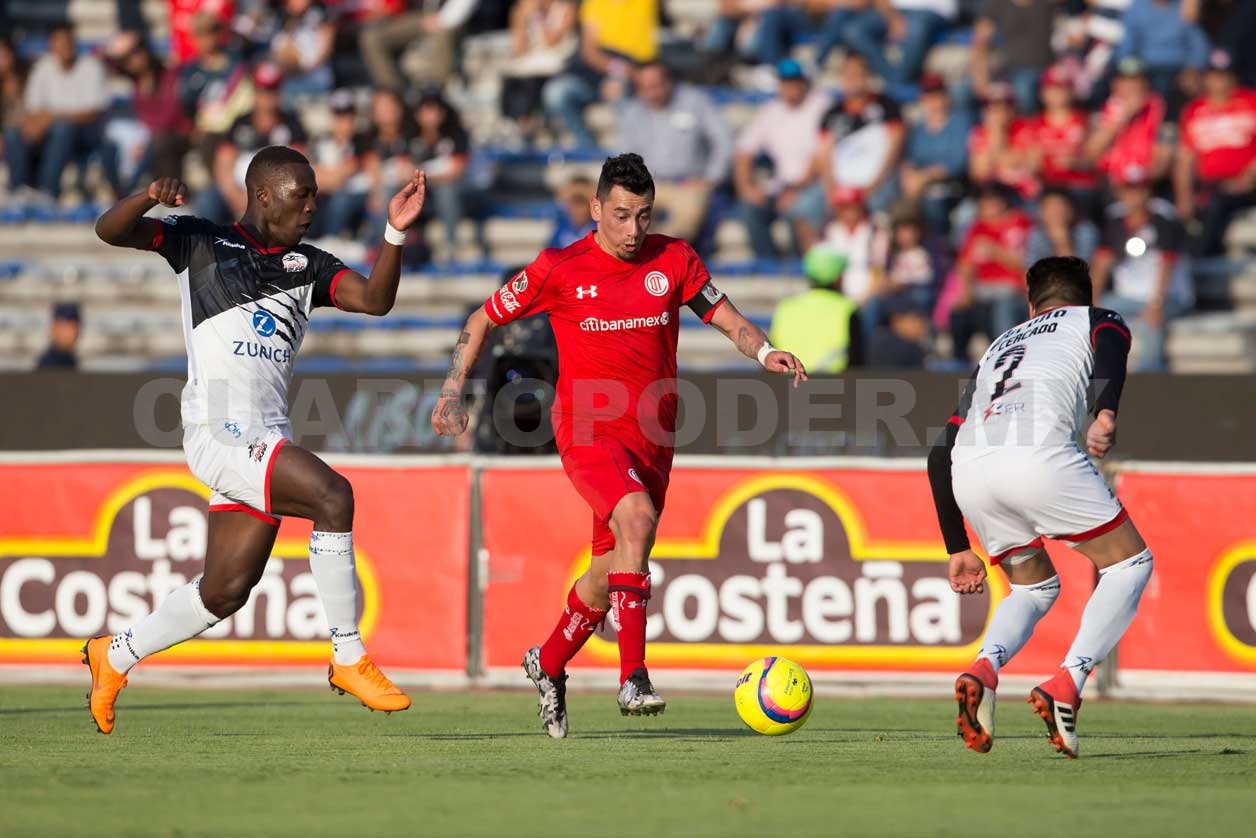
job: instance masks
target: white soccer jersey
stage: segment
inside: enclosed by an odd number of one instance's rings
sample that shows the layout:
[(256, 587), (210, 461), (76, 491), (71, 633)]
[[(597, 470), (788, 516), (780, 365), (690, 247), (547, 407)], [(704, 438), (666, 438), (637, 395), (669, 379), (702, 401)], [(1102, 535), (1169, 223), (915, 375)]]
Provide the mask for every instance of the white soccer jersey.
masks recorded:
[(1105, 383), (1091, 380), (1095, 365), (1095, 336), (1104, 328), (1116, 329), (1129, 339), (1129, 331), (1118, 314), (1107, 310), (1083, 306), (1071, 306), (1049, 310), (1001, 334), (985, 352), (970, 383), (971, 398), (961, 402), (961, 413), (951, 421), (961, 421), (951, 458), (956, 466), (1006, 447), (1043, 447), (1074, 446), (1090, 408), (1093, 393)]
[(336, 257), (305, 243), (291, 248), (264, 248), (241, 225), (219, 226), (198, 218), (170, 216), (164, 219), (149, 248), (163, 255), (179, 277), (189, 378), (182, 394), (181, 411), (184, 425), (235, 423), (274, 427), (287, 423), (288, 391), (295, 359), (314, 307), (334, 305), (334, 286), (348, 270)]

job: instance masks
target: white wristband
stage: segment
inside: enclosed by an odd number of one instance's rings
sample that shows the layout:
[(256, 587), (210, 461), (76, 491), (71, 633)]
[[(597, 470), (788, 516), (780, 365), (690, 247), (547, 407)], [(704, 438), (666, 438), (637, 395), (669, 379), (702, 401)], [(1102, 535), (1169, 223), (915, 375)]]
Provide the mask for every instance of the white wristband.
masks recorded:
[(386, 228), (384, 234), (384, 239), (387, 243), (398, 246), (404, 246), (406, 239), (406, 232), (397, 229), (392, 226), (390, 222), (386, 222)]
[(767, 341), (765, 341), (757, 353), (757, 359), (761, 366), (766, 367), (766, 359), (768, 354), (777, 350)]

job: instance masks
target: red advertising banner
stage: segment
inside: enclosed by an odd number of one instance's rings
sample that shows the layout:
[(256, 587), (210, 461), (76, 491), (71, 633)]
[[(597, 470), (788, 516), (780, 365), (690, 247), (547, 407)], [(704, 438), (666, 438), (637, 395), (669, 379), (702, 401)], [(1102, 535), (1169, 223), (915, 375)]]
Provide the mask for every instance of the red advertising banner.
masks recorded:
[[(64, 461), (0, 466), (0, 663), (77, 663), (84, 637), (121, 631), (148, 612), (171, 590), (201, 572), (206, 543), (208, 491), (182, 465)], [(372, 655), (382, 666), (465, 671), (471, 474), (467, 466), (409, 467), (352, 466), (339, 469), (354, 486), (356, 559), (361, 590), (360, 626)], [(309, 521), (285, 519), (263, 577), (244, 608), (200, 637), (155, 656), (151, 663), (245, 666), (325, 663), (330, 653), (327, 626), (308, 565)]]
[[(680, 466), (675, 469), (651, 562), (653, 596), (650, 605), (647, 659), (653, 668), (739, 669), (758, 655), (783, 654), (817, 671), (955, 671), (973, 660), (992, 609), (1009, 589), (997, 570), (988, 595), (961, 597), (949, 591), (945, 555), (924, 470), (859, 468), (800, 470)], [(483, 537), (489, 560), (484, 603), (484, 659), (488, 668), (517, 666), (526, 648), (545, 639), (560, 614), (568, 587), (588, 565), (592, 515), (559, 468), (485, 469), (481, 476)], [(1005, 670), (1011, 673), (1049, 673), (1062, 661), (1094, 581), (1088, 561), (1069, 550), (1052, 547), (1065, 589), (1055, 609), (1040, 625), (1030, 646)], [(611, 628), (592, 638), (573, 666), (608, 667), (617, 665), (618, 653)]]
[(1256, 473), (1246, 475), (1128, 472), (1118, 476), (1117, 487), (1120, 496), (1155, 557), (1155, 570), (1142, 599), (1138, 615), (1119, 646), (1119, 670), (1256, 672)]

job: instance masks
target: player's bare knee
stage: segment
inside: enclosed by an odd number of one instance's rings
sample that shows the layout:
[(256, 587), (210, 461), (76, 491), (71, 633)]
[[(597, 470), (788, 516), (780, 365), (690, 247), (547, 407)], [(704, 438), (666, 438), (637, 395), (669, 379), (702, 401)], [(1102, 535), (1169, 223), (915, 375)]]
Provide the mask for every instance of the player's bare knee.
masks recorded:
[(1126, 519), (1121, 525), (1110, 531), (1080, 544), (1076, 545), (1076, 549), (1088, 558), (1101, 570), (1124, 561), (1146, 550), (1147, 546), (1144, 540), (1131, 520)]
[(351, 530), (354, 514), (354, 499), (352, 486), (349, 481), (338, 473), (332, 472), (319, 489), (316, 510), (317, 516), (316, 525), (332, 532), (342, 532)]
[(1057, 573), (1046, 551), (1040, 548), (1033, 551), (1007, 557), (1000, 565), (1007, 575), (1009, 583), (1017, 585), (1032, 585), (1049, 579)]
[(248, 599), (253, 586), (253, 580), (240, 577), (231, 577), (220, 580), (201, 579), (200, 595), (205, 608), (212, 614), (221, 619), (227, 618), (244, 606)]
[(616, 537), (617, 541), (617, 547), (621, 545), (625, 548), (636, 550), (648, 550), (652, 544), (657, 523), (657, 514), (652, 509), (635, 509), (622, 516), (618, 522)]

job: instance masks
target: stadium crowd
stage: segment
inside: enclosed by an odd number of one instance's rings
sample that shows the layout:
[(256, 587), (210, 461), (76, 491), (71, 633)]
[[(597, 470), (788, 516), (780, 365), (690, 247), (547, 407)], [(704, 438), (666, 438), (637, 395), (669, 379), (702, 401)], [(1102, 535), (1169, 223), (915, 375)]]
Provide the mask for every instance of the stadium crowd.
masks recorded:
[[(169, 38), (154, 44), (134, 3), (119, 2), (119, 21), (135, 24), (105, 43), (81, 45), (68, 25), (20, 42), (0, 41), (0, 105), (8, 205), (40, 208), (63, 200), (64, 173), (77, 170), (80, 199), (89, 163), (98, 165), (110, 192), (124, 195), (157, 176), (183, 176), (190, 158), (206, 175), (193, 209), (222, 222), (244, 208), (243, 173), (253, 153), (270, 143), (301, 147), (316, 169), (323, 198), (316, 235), (374, 240), (383, 226), (384, 201), (416, 166), (428, 172), (428, 215), (452, 251), (460, 221), (480, 221), (501, 198), (474, 172), (476, 155), (491, 140), (470, 130), (459, 103), (468, 37), (507, 31), (508, 54), (500, 66), (500, 114), (516, 149), (641, 152), (657, 179), (658, 230), (688, 239), (710, 255), (718, 222), (736, 218), (756, 260), (797, 260), (819, 247), (805, 270), (820, 291), (849, 302), (850, 319), (809, 360), (832, 372), (851, 364), (922, 365), (935, 333), (948, 334), (953, 359), (965, 362), (973, 336), (997, 334), (1025, 317), (1024, 268), (1042, 256), (1075, 254), (1091, 260), (1100, 300), (1136, 325), (1139, 368), (1161, 367), (1166, 323), (1192, 309), (1191, 261), (1225, 256), (1227, 228), (1256, 198), (1256, 52), (1256, 2), (1179, 0), (718, 0), (718, 13), (693, 32), (671, 25), (665, 0), (169, 0)], [(576, 175), (555, 190), (553, 246), (562, 246), (588, 232), (590, 181)], [(964, 73), (932, 72), (930, 51), (943, 42), (971, 45)], [(817, 304), (780, 309), (780, 329), (824, 330)], [(721, 106), (731, 86), (757, 106), (747, 125), (735, 132)], [(615, 117), (610, 132), (597, 130), (586, 117), (597, 102)], [(433, 256), (419, 234), (407, 257), (417, 266)], [(305, 116), (315, 103), (331, 114), (312, 131)]]

